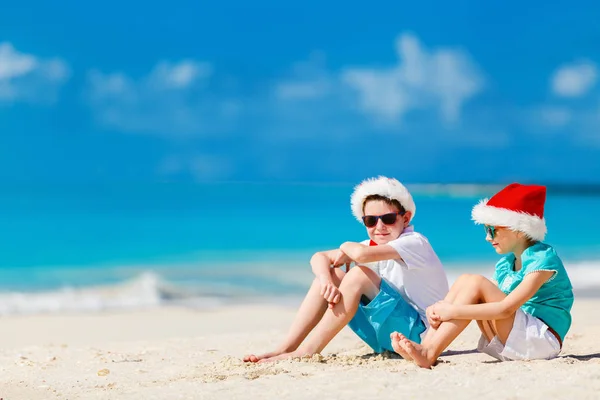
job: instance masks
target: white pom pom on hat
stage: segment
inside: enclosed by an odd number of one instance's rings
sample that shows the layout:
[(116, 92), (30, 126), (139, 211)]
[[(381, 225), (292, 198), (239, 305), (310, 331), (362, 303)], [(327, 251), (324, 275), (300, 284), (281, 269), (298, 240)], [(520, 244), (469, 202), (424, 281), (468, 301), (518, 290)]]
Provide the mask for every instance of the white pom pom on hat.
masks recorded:
[(407, 212), (411, 212), (410, 219), (414, 218), (416, 211), (416, 207), (410, 192), (398, 180), (382, 176), (376, 178), (370, 178), (365, 180), (356, 186), (351, 197), (351, 206), (352, 212), (356, 219), (362, 223), (364, 202), (367, 197), (371, 195), (379, 195), (392, 200), (397, 200)]

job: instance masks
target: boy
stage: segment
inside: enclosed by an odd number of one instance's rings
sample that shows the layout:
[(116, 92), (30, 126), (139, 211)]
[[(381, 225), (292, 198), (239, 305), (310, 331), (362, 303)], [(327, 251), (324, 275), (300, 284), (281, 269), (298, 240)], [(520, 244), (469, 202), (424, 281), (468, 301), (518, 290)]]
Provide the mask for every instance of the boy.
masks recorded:
[[(346, 241), (338, 249), (316, 253), (311, 260), (312, 269), (316, 277), (300, 308), (284, 342), (274, 351), (257, 356), (249, 355), (243, 358), (248, 362), (271, 361), (320, 353), (339, 331), (347, 325), (376, 352), (393, 351), (390, 334), (397, 330), (419, 343), (427, 327), (426, 308), (444, 298), (448, 291), (447, 278), (440, 261), (426, 238), (415, 231), (411, 223), (416, 210), (412, 197), (406, 188), (397, 180), (384, 177), (365, 180), (356, 187), (351, 198), (351, 206), (354, 216), (365, 225), (369, 239), (359, 243)], [(352, 263), (356, 265), (347, 273), (338, 267)], [(305, 341), (310, 332), (312, 337)]]

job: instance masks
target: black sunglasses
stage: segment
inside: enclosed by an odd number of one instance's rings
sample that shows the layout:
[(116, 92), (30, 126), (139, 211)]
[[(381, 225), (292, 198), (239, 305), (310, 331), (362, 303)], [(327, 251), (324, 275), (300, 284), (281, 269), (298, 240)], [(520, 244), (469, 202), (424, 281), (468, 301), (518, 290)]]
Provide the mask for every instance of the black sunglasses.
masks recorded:
[(394, 213), (389, 213), (382, 215), (377, 216), (373, 215), (366, 215), (362, 217), (363, 222), (366, 227), (374, 227), (377, 223), (380, 218), (384, 225), (391, 225), (395, 223), (398, 215), (404, 215), (404, 212), (398, 212)]
[(488, 234), (492, 240), (495, 238), (496, 231), (496, 227), (494, 226), (488, 225), (484, 225), (484, 229), (486, 233), (486, 237)]

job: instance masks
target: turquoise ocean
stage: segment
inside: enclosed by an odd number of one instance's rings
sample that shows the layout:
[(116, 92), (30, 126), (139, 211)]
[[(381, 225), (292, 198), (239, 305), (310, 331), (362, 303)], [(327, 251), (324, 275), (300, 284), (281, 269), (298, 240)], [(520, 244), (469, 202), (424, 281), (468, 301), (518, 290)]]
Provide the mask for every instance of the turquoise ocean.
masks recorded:
[[(154, 184), (90, 185), (6, 186), (0, 190), (0, 315), (65, 312), (83, 312), (174, 305), (208, 308), (243, 302), (295, 303), (304, 293), (313, 279), (308, 262), (314, 251), (335, 248), (346, 240), (359, 241), (366, 239), (365, 229), (351, 214), (349, 200), (354, 184), (271, 184), (249, 183), (195, 184), (158, 183)], [(500, 187), (469, 185), (407, 185), (418, 205), (413, 226), (428, 238), (445, 266), (451, 281), (464, 271), (477, 272), (490, 276), (499, 257), (485, 240), (483, 228), (471, 222), (470, 211), (479, 199), (493, 194)], [(600, 192), (593, 190), (549, 186), (545, 215), (549, 232), (546, 242), (554, 246), (564, 261), (578, 295), (600, 295)]]

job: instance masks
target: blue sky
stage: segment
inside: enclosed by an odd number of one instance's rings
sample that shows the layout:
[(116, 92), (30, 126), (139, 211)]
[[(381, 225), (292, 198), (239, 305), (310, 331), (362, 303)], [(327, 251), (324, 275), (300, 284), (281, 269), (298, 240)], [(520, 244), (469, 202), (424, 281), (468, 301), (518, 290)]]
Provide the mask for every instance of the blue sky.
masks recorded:
[(3, 6), (0, 15), (0, 179), (4, 182), (319, 181), (355, 182), (371, 175), (388, 174), (407, 182), (489, 182), (528, 181), (594, 183), (600, 182), (600, 85), (597, 81), (600, 58), (600, 3), (592, 1), (517, 2), (485, 3), (476, 1), (386, 2), (305, 2), (300, 3), (223, 1), (217, 2), (181, 1), (142, 3), (109, 0), (92, 5), (72, 0), (55, 3), (27, 0)]

